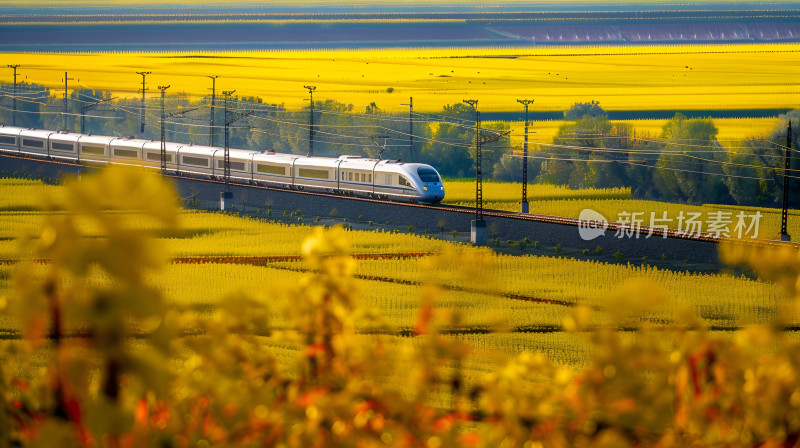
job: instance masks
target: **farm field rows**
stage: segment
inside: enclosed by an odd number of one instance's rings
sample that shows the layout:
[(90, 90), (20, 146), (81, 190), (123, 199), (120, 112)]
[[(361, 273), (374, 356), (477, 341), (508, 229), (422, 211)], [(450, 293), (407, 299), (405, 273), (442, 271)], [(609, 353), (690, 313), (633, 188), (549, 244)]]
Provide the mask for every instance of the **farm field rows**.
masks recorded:
[(62, 87), (60, 80), (64, 71), (80, 78), (81, 85), (87, 88), (109, 90), (122, 97), (135, 97), (142, 79), (134, 73), (143, 66), (153, 71), (147, 81), (153, 85), (172, 85), (172, 91), (198, 96), (207, 96), (209, 71), (219, 75), (218, 89), (236, 88), (239, 95), (262, 97), (266, 103), (284, 104), (290, 109), (302, 109), (307, 95), (303, 85), (311, 82), (317, 86), (316, 97), (354, 104), (358, 112), (374, 101), (384, 111), (399, 113), (407, 109), (401, 105), (413, 96), (415, 111), (436, 113), (446, 104), (460, 103), (466, 93), (480, 101), (480, 110), (484, 112), (518, 110), (516, 100), (521, 92), (536, 99), (536, 111), (561, 111), (578, 101), (598, 100), (606, 110), (747, 109), (792, 108), (797, 102), (797, 97), (784, 93), (797, 85), (791, 78), (793, 67), (800, 62), (798, 44), (691, 45), (673, 46), (527, 48), (276, 51), (181, 53), (54, 54), (4, 53), (4, 59), (23, 66), (28, 81), (50, 87), (56, 95)]
[[(668, 292), (662, 308), (644, 315), (647, 322), (670, 323), (672, 314), (688, 308), (718, 327), (770, 322), (784, 294), (779, 286), (759, 281), (716, 274), (681, 273), (644, 266), (621, 265), (544, 256), (493, 255), (490, 251), (413, 235), (368, 231), (345, 231), (354, 254), (390, 254), (388, 259), (358, 259), (355, 273), (363, 307), (381, 316), (392, 344), (409, 344), (408, 339), (393, 334), (412, 331), (422, 308), (421, 296), (433, 294), (437, 309), (457, 313), (460, 317), (446, 325), (477, 348), (467, 367), (477, 374), (497, 367), (482, 355), (488, 351), (512, 356), (522, 349), (540, 349), (556, 357), (555, 361), (574, 368), (587, 359), (588, 344), (578, 335), (562, 334), (561, 325), (576, 304), (594, 307), (593, 325), (608, 323), (610, 314), (617, 313), (613, 291), (630, 279), (639, 279)], [(299, 261), (269, 261), (244, 264), (224, 263), (220, 256), (300, 256), (303, 239), (312, 234), (312, 226), (284, 224), (226, 214), (185, 211), (180, 216), (182, 231), (160, 236), (169, 257), (206, 256), (204, 263), (175, 263), (150, 276), (148, 281), (162, 291), (171, 307), (212, 315), (234, 293), (265, 297), (270, 305), (272, 323), (279, 329), (286, 324), (281, 310), (289, 306), (288, 297), (280, 293), (301, 282), (308, 269)], [(15, 188), (16, 201), (11, 209), (0, 209), (0, 258), (22, 257), (13, 238), (37, 230), (46, 216), (34, 199), (44, 189), (57, 199), (62, 186), (45, 186), (38, 181), (0, 180), (0, 189)], [(10, 277), (14, 262), (0, 265), (0, 297), (10, 294)], [(6, 319), (0, 321), (2, 334), (13, 330), (14, 324)], [(439, 286), (437, 293), (425, 288), (431, 283)], [(124, 217), (138, 223), (138, 216), (132, 213)], [(430, 256), (408, 255), (428, 251)], [(364, 331), (370, 325), (357, 324)], [(92, 234), (89, 226), (82, 229)]]

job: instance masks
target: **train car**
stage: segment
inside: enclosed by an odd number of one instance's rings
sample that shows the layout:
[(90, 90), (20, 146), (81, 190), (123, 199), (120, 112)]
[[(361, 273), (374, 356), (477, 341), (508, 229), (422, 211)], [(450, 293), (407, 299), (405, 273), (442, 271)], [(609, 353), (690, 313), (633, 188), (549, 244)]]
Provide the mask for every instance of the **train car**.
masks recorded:
[(64, 131), (51, 133), (50, 132), (47, 144), (48, 151), (50, 157), (63, 158), (74, 160), (74, 159), (81, 160), (80, 154), (78, 151), (80, 138), (85, 136), (83, 134), (71, 133)]
[(291, 154), (278, 154), (273, 151), (269, 151), (265, 153), (254, 154), (252, 160), (252, 179), (259, 181), (264, 181), (284, 184), (293, 185), (293, 169), (294, 161), (302, 156)]
[[(19, 134), (19, 151), (22, 152), (43, 155), (49, 155), (49, 136), (55, 133), (52, 131), (40, 130), (24, 129)], [(73, 150), (73, 157), (76, 157)]]
[(147, 140), (130, 138), (114, 138), (109, 145), (109, 153), (110, 157), (114, 163), (134, 165), (142, 166), (142, 150), (145, 144), (151, 141)]
[(177, 154), (178, 163), (177, 170), (184, 173), (189, 173), (214, 175), (215, 173), (213, 161), (215, 153), (224, 151), (220, 148), (201, 146), (196, 146), (184, 145), (178, 147)]
[[(229, 152), (231, 176), (234, 177), (253, 180), (252, 163), (253, 157), (257, 152), (235, 149), (230, 149)], [(224, 148), (215, 152), (213, 156), (214, 170), (214, 175), (224, 175)]]
[(444, 188), (440, 177), (436, 171), (428, 165), (403, 163), (395, 160), (384, 160), (351, 156), (340, 156), (338, 168), (339, 189), (343, 191), (349, 191), (357, 193), (367, 193), (372, 196), (394, 199), (411, 199), (419, 202), (432, 203), (440, 202), (444, 195)]
[(374, 170), (376, 166), (381, 160), (356, 156), (340, 156), (338, 159), (338, 189), (348, 191), (363, 193), (367, 193), (371, 195), (375, 193), (374, 174)]
[[(141, 153), (141, 164), (145, 166), (161, 168), (161, 141), (149, 141), (142, 146)], [(166, 168), (170, 170), (177, 170), (178, 166), (177, 157), (178, 151), (183, 145), (171, 142), (165, 142), (166, 152)]]
[(18, 152), (20, 140), (19, 135), (25, 129), (23, 128), (7, 126), (0, 126), (0, 149), (14, 151)]
[(307, 187), (313, 187), (325, 189), (333, 191), (338, 189), (337, 176), (337, 168), (340, 161), (337, 159), (322, 157), (299, 157), (294, 160), (293, 169), (293, 186), (303, 189)]
[(109, 163), (110, 157), (110, 143), (115, 139), (114, 137), (98, 136), (92, 136), (84, 135), (79, 138), (78, 142), (80, 158), (84, 160)]

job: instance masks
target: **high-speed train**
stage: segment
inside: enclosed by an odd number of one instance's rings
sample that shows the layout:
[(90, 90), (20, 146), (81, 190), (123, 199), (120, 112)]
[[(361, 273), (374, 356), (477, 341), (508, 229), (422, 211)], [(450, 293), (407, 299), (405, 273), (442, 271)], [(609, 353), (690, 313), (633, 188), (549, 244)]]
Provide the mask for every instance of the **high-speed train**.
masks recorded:
[[(344, 155), (337, 158), (300, 156), (300, 155), (230, 149), (230, 175), (232, 179), (254, 183), (279, 184), (287, 188), (320, 190), (335, 193), (432, 204), (440, 202), (444, 196), (443, 182), (437, 171), (429, 165)], [(37, 130), (6, 126), (0, 126), (0, 150), (35, 155), (42, 157), (82, 162), (125, 164), (161, 168), (161, 142), (141, 139), (87, 135), (62, 131)], [(224, 172), (224, 148), (166, 142), (166, 165), (168, 170), (182, 174), (222, 177)]]

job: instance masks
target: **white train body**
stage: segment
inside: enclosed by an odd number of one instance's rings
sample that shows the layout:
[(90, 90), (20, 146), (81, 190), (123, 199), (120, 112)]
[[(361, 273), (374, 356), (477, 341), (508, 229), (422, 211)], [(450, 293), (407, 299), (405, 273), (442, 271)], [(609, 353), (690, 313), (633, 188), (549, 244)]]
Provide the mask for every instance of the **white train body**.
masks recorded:
[[(230, 175), (232, 179), (254, 183), (278, 184), (288, 188), (330, 191), (335, 193), (427, 203), (439, 203), (444, 197), (444, 187), (438, 172), (429, 165), (368, 158), (357, 156), (342, 156), (338, 158), (310, 157), (288, 154), (230, 149)], [(156, 168), (161, 168), (161, 142), (129, 138), (121, 138), (0, 126), (0, 150), (79, 162), (124, 164)], [(220, 177), (224, 174), (224, 148), (166, 142), (167, 170), (179, 173)]]

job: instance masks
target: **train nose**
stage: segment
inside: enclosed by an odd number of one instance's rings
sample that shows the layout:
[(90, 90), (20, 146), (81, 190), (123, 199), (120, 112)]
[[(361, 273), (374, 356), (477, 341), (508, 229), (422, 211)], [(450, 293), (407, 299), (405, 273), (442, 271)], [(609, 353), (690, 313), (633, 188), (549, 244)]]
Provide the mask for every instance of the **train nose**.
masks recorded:
[(444, 188), (442, 184), (436, 183), (428, 184), (424, 187), (425, 195), (429, 201), (433, 202), (437, 202), (441, 201), (444, 197)]

